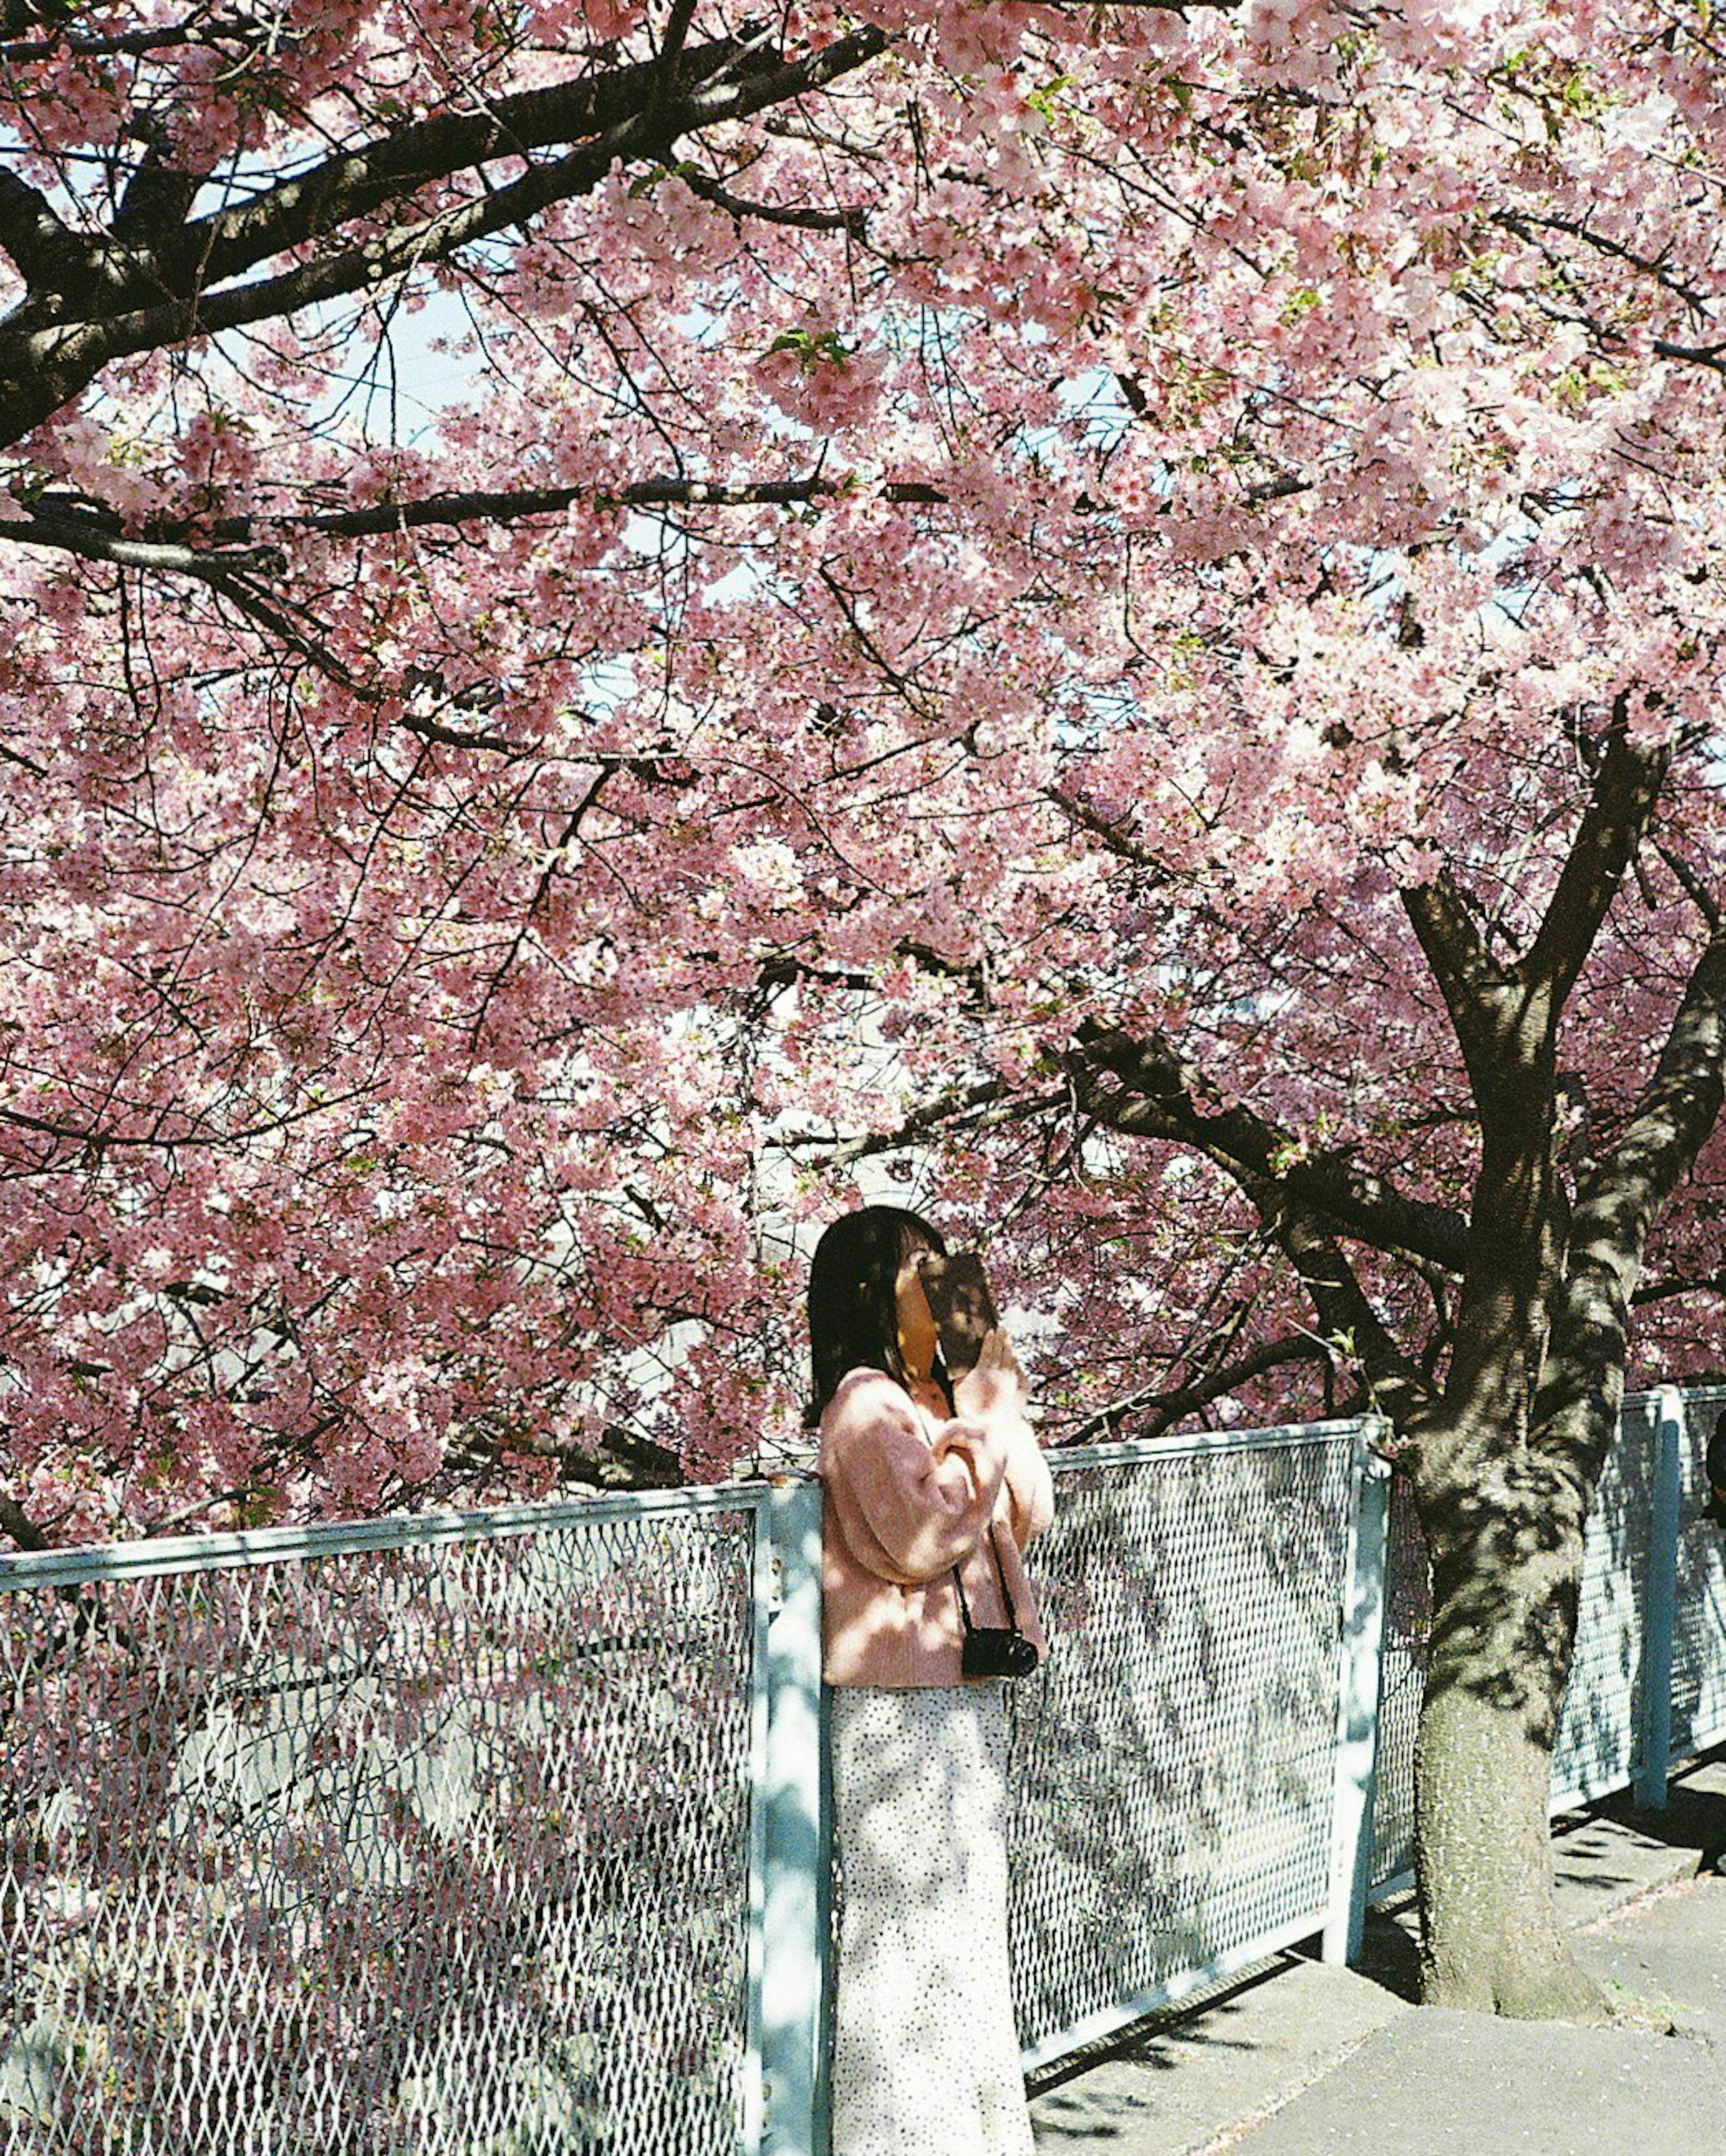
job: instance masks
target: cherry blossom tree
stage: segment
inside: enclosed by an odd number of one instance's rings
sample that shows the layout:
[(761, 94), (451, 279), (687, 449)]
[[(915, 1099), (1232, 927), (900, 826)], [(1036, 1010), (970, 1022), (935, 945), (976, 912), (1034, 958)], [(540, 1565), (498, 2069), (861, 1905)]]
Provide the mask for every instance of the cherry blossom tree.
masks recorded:
[(1389, 1417), (1436, 1555), (1436, 1638), (1421, 1762), (1422, 1884), (1431, 1995), (1517, 2012), (1587, 2007), (1549, 1907), (1543, 1777), (1573, 1636), (1581, 1527), (1626, 1380), (1712, 1362), (1721, 1275), (1720, 332), (1722, 106), (1708, 13), (1682, 4), (958, 5), (789, 9), (764, 24), (706, 3), (151, 0), (151, 5), (5, 9), (0, 636), (4, 1512), (24, 1542), (603, 1481), (717, 1474), (795, 1420), (797, 1272), (781, 1224), (838, 1200), (867, 1156), (910, 1167), (1040, 1321), (1040, 1380), (1055, 1433), (1371, 1404)]

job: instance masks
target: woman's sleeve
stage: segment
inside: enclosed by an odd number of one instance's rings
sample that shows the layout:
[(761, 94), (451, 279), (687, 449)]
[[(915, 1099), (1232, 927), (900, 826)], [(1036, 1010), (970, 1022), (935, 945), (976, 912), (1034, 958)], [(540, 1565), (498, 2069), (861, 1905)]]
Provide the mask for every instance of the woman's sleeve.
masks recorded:
[(995, 1419), (943, 1424), (932, 1447), (927, 1442), (891, 1380), (866, 1376), (842, 1384), (823, 1419), (821, 1474), (855, 1556), (878, 1575), (902, 1585), (920, 1585), (948, 1569), (975, 1548), (993, 1514), (1007, 1467), (1006, 1431), (994, 1426)]
[(1021, 1550), (1049, 1527), (1053, 1517), (1053, 1484), (1047, 1460), (1023, 1411), (1024, 1384), (1015, 1368), (984, 1370), (979, 1368), (958, 1381), (956, 1403), (962, 1413), (987, 1424), (997, 1433), (1003, 1449), (1009, 1522), (1015, 1542)]
[(1008, 1494), (1011, 1530), (1020, 1550), (1047, 1530), (1052, 1521), (1054, 1509), (1052, 1478), (1047, 1460), (1030, 1425), (1020, 1416), (1008, 1447), (1004, 1479)]

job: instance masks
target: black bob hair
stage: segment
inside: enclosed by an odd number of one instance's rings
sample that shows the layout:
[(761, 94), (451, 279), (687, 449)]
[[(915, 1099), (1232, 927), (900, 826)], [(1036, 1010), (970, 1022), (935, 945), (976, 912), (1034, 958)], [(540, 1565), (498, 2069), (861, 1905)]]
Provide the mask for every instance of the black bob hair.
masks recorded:
[[(873, 1204), (839, 1218), (823, 1234), (812, 1260), (807, 1295), (814, 1389), (806, 1419), (814, 1425), (847, 1372), (860, 1367), (880, 1370), (903, 1384), (907, 1378), (899, 1346), (896, 1293), (897, 1276), (907, 1256), (921, 1249), (945, 1256), (946, 1244), (937, 1230), (916, 1214), (898, 1207)], [(935, 1376), (945, 1383), (937, 1357)]]

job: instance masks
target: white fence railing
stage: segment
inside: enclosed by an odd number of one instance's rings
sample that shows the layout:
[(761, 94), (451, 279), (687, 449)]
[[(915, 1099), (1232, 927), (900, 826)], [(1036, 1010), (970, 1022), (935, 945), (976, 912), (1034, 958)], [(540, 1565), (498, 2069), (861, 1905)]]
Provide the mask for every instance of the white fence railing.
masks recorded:
[[(796, 1482), (0, 1558), (0, 2156), (810, 2156), (821, 2147), (822, 1981), (831, 1914), (819, 1723), (819, 1490)], [(1040, 2063), (1305, 1936), (1346, 1955), (1368, 1901), (1407, 1872), (1427, 1581), (1418, 1530), (1357, 1422), (1056, 1455), (1058, 1522), (1035, 1555), (1052, 1643), (1045, 1668), (1014, 1692), (1014, 1962), (1026, 2063)], [(1657, 1800), (1671, 1764), (1726, 1738), (1726, 1571), (1720, 1533), (1701, 1519), (1700, 1450), (1725, 1392), (1633, 1399), (1591, 1522), (1580, 1635), (1554, 1763), (1554, 1809), (1630, 1784)]]
[(1033, 1555), (1051, 1639), (1048, 1664), (1034, 1681), (1013, 1690), (1012, 1927), (1019, 2025), (1031, 2063), (1040, 2063), (1184, 1991), (1323, 1928), (1330, 1906), (1345, 1649), (1338, 1620), (1349, 1588), (1360, 1480), (1368, 1460), (1361, 1424), (1349, 1423), (1056, 1455), (1056, 1524)]
[(763, 2041), (762, 1912), (769, 1830), (765, 1635), (773, 1588), (768, 1493), (724, 1491), (13, 1558), (0, 1581), (0, 2149), (50, 2156), (357, 2156), (388, 2150), (460, 2156), (636, 2148), (696, 2156), (736, 2146)]

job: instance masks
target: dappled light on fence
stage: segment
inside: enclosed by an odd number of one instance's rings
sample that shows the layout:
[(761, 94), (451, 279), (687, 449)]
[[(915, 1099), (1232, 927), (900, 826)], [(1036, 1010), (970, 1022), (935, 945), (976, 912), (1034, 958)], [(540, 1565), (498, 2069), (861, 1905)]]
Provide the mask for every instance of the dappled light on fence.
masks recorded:
[(1410, 1870), (1414, 1860), (1414, 1763), (1426, 1663), (1431, 1618), (1431, 1584), (1426, 1546), (1419, 1525), (1410, 1483), (1400, 1476), (1392, 1487), (1385, 1558), (1386, 1594), (1381, 1666), (1378, 1763), (1371, 1826), (1370, 1883), (1379, 1892)]
[(753, 1521), (747, 1511), (660, 1507), (632, 1516), (534, 1522), (535, 1532), (318, 1554), (316, 1535), (244, 1566), (198, 1563), (122, 1578), (63, 1576), (0, 1596), (6, 1781), (3, 1860), (8, 2020), (0, 2072), (0, 2148), (69, 2156), (338, 2156), (396, 2148), (429, 2156), (584, 2148), (697, 2153), (730, 2146), (746, 2044)]
[(1034, 1553), (1051, 1642), (1046, 1668), (1032, 1684), (1009, 1689), (1014, 1713), (1012, 1942), (1021, 2038), (1034, 2053), (1124, 2018), (1136, 1999), (1167, 1994), (1182, 1977), (1233, 1965), (1318, 1928), (1327, 1903), (1338, 1708), (1338, 1625), (1348, 1561), (1354, 1424), (1326, 1430), (1261, 1434), (1250, 1445), (1102, 1449), (1057, 1461), (1056, 1526)]
[(1588, 1519), (1575, 1648), (1554, 1749), (1551, 1802), (1555, 1810), (1626, 1786), (1632, 1780), (1637, 1763), (1646, 1609), (1658, 1426), (1658, 1395), (1642, 1395), (1626, 1401), (1617, 1440), (1602, 1472)]
[[(1726, 1389), (1645, 1394), (1629, 1398), (1588, 1519), (1576, 1644), (1554, 1749), (1550, 1804), (1554, 1814), (1635, 1784), (1653, 1802), (1670, 1767), (1726, 1738), (1726, 1537), (1701, 1512), (1708, 1494), (1701, 1462), (1708, 1429), (1726, 1404)], [(1396, 1485), (1389, 1543), (1372, 1877), (1379, 1892), (1406, 1882), (1414, 1867), (1414, 1760), (1431, 1606), (1426, 1552), (1406, 1484)]]
[(1687, 1439), (1681, 1455), (1673, 1650), (1671, 1743), (1674, 1757), (1686, 1757), (1717, 1741), (1726, 1730), (1726, 1533), (1703, 1514), (1710, 1493), (1703, 1466), (1706, 1441), (1717, 1418), (1726, 1412), (1726, 1386), (1686, 1395)]

